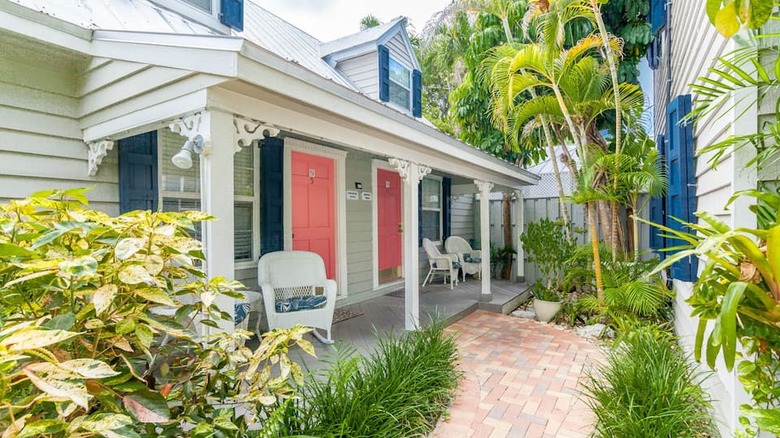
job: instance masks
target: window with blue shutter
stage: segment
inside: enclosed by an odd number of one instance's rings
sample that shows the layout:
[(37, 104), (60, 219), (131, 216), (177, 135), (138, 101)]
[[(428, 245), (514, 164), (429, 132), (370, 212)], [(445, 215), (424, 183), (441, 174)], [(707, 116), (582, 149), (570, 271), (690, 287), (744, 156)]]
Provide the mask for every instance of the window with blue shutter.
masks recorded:
[(236, 30), (241, 31), (243, 30), (244, 15), (244, 0), (221, 0), (220, 15), (219, 13), (220, 22)]
[(283, 200), (284, 192), (283, 172), (284, 154), (284, 139), (275, 137), (271, 137), (260, 141), (261, 155), (260, 161), (261, 171), (261, 255), (272, 252), (284, 250)]
[(649, 21), (651, 26), (651, 32), (655, 35), (662, 28), (666, 25), (667, 13), (666, 14), (667, 0), (650, 0), (650, 12), (648, 16)]
[[(649, 220), (653, 223), (666, 226), (665, 215), (665, 208), (666, 196), (665, 196), (654, 197), (650, 199), (649, 206)], [(665, 247), (665, 239), (662, 235), (662, 231), (653, 226), (650, 226), (650, 234), (649, 238), (650, 248), (657, 253), (661, 259), (665, 259), (665, 252), (659, 250)], [(659, 158), (662, 166), (665, 166), (664, 162), (665, 144), (665, 135), (658, 135), (656, 139), (656, 145), (659, 152)]]
[(421, 71), (415, 69), (412, 73), (412, 92), (413, 96), (412, 103), (412, 113), (414, 117), (418, 118), (422, 117), (422, 75)]
[(158, 210), (159, 193), (158, 180), (157, 135), (157, 130), (123, 139), (118, 141), (119, 167), (119, 189), (120, 213), (136, 210)]
[(387, 47), (383, 45), (378, 45), (378, 62), (379, 84), (379, 100), (386, 102), (390, 100), (390, 82), (389, 59), (389, 51)]
[[(691, 95), (679, 95), (667, 107), (667, 133), (665, 153), (669, 183), (666, 205), (666, 223), (669, 228), (687, 231), (683, 225), (674, 218), (693, 223), (697, 219), (694, 215), (696, 208), (696, 187), (695, 162), (692, 125), (690, 121), (681, 121), (691, 110)], [(689, 257), (674, 264), (671, 269), (672, 278), (684, 281), (695, 281), (697, 273), (697, 257)], [(673, 247), (685, 243), (677, 239), (666, 239), (666, 247)]]

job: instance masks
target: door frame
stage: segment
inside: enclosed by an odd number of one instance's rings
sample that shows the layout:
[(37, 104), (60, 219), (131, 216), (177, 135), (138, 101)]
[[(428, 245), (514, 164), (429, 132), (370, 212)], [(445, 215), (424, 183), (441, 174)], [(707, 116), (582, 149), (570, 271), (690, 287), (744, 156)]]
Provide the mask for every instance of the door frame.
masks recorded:
[[(384, 160), (377, 159), (373, 159), (371, 163), (371, 172), (373, 197), (372, 206), (372, 250), (373, 254), (372, 269), (372, 278), (374, 291), (395, 283), (402, 284), (405, 277), (404, 266), (404, 262), (406, 255), (405, 239), (401, 239), (402, 262), (401, 263), (401, 276), (399, 280), (395, 282), (391, 282), (380, 286), (379, 281), (379, 271), (378, 224), (378, 202), (377, 175), (379, 169), (390, 171), (398, 173), (397, 169)], [(403, 178), (401, 178), (401, 214), (402, 224), (407, 208), (405, 190)]]
[(340, 150), (293, 138), (284, 138), (284, 173), (283, 177), (284, 187), (284, 250), (289, 251), (293, 249), (292, 224), (292, 151), (334, 159), (334, 194), (335, 244), (335, 270), (338, 289), (338, 298), (348, 297), (347, 284), (347, 245), (345, 173), (347, 151)]

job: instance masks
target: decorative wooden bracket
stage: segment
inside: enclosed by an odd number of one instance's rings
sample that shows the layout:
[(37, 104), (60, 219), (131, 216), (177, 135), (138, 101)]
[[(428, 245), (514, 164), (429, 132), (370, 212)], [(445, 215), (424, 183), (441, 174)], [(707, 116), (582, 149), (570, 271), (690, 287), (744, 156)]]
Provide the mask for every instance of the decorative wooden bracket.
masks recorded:
[(239, 152), (244, 147), (248, 147), (255, 141), (261, 140), (265, 138), (267, 132), (269, 136), (274, 137), (279, 134), (280, 129), (270, 124), (236, 115), (234, 115), (234, 124), (236, 131), (236, 139), (235, 152)]
[(114, 146), (114, 141), (107, 139), (91, 142), (86, 144), (89, 149), (88, 152), (88, 176), (96, 176), (103, 159)]
[(194, 141), (195, 137), (199, 135), (203, 138), (204, 145), (200, 155), (208, 155), (211, 151), (210, 124), (210, 114), (206, 109), (202, 111), (175, 119), (169, 123), (169, 129), (173, 132), (185, 137), (190, 141)]
[(429, 166), (421, 165), (408, 161), (394, 158), (390, 158), (388, 161), (389, 164), (394, 167), (404, 181), (408, 181), (409, 176), (409, 172), (412, 166), (417, 166), (418, 170), (418, 181), (420, 181), (426, 176), (431, 173), (432, 170)]

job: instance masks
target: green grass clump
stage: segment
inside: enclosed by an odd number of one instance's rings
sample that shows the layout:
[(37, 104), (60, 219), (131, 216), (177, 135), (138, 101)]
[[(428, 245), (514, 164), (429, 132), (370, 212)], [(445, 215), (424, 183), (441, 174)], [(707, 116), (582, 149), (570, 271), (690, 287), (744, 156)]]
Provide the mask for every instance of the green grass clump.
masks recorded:
[(322, 437), (392, 437), (427, 436), (453, 399), (461, 373), (456, 367), (458, 353), (452, 336), (443, 334), (443, 323), (435, 323), (429, 327), (399, 335), (391, 333), (382, 337), (373, 353), (367, 358), (342, 350), (332, 367), (322, 376), (307, 383), (290, 428), (291, 433)]
[(706, 437), (719, 435), (710, 414), (711, 404), (709, 397), (699, 385), (702, 376), (692, 370), (683, 354), (672, 337), (653, 330), (640, 329), (622, 338), (622, 342), (607, 354), (607, 364), (599, 366), (587, 374), (583, 382), (584, 389), (582, 395), (597, 417), (595, 437), (643, 438), (648, 437)]

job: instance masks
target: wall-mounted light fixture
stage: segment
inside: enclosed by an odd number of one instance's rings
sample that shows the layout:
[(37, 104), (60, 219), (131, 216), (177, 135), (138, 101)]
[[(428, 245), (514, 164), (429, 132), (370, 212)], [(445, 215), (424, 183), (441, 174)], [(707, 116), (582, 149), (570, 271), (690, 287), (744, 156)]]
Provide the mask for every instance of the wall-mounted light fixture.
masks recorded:
[(172, 161), (175, 166), (182, 169), (188, 169), (192, 167), (192, 152), (199, 154), (203, 151), (204, 143), (204, 138), (199, 134), (198, 134), (190, 140), (187, 140), (179, 152), (172, 157)]

